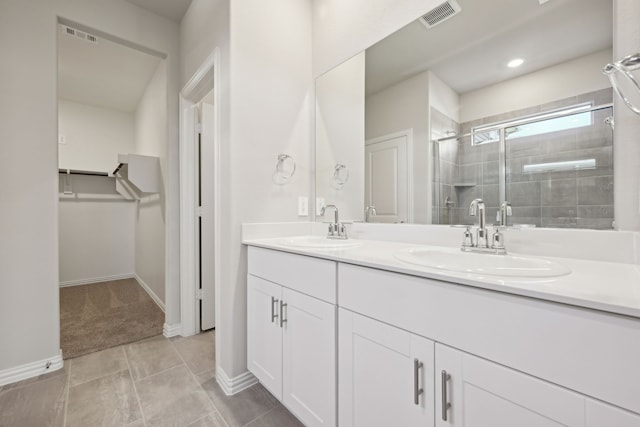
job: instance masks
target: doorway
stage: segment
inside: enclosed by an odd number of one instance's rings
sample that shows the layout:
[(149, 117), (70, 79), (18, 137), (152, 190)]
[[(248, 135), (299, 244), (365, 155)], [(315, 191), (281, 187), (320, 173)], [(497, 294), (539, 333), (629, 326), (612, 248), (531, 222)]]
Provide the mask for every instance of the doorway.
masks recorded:
[(116, 38), (72, 22), (60, 19), (57, 32), (58, 54), (58, 79), (59, 229), (58, 242), (59, 246), (61, 346), (66, 359), (161, 334), (165, 318), (165, 181), (161, 164), (167, 150), (166, 105), (156, 101), (166, 99), (167, 75), (165, 56), (124, 44)]
[[(220, 250), (219, 245), (220, 236), (219, 205), (220, 170), (219, 121), (219, 105), (216, 67), (219, 63), (219, 53), (217, 48), (199, 68), (180, 93), (180, 251), (180, 267), (181, 335), (188, 336), (207, 330), (219, 327)], [(216, 343), (220, 334), (215, 334)]]

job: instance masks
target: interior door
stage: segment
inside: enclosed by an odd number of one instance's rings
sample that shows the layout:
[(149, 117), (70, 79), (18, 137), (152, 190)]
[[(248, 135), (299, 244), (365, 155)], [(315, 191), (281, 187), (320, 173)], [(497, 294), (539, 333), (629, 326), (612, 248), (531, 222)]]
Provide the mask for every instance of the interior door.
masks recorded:
[(215, 189), (215, 176), (214, 172), (215, 156), (215, 114), (213, 105), (203, 102), (201, 106), (201, 123), (199, 159), (200, 181), (200, 284), (201, 291), (200, 308), (200, 330), (207, 330), (215, 327), (215, 239), (216, 239), (214, 226), (215, 222), (214, 211)]
[(409, 188), (408, 139), (406, 135), (378, 139), (374, 142), (368, 142), (365, 147), (365, 206), (374, 206), (377, 213), (370, 221), (395, 223), (404, 222), (410, 222), (410, 215), (408, 203), (409, 199)]

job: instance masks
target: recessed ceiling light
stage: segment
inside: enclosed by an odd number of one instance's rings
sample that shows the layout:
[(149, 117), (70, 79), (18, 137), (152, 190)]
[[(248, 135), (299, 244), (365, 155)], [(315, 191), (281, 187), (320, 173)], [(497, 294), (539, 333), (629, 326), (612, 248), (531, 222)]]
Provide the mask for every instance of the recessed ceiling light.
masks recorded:
[(524, 60), (519, 58), (515, 59), (514, 59), (508, 62), (507, 66), (511, 68), (514, 68), (519, 66), (523, 64)]

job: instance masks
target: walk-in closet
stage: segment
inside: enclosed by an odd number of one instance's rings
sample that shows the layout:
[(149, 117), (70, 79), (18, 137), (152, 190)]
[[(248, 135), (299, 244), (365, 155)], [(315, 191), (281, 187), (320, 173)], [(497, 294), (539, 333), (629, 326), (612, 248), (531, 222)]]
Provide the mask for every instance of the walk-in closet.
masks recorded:
[(113, 346), (161, 334), (165, 320), (165, 210), (167, 126), (166, 100), (167, 92), (166, 64), (162, 56), (129, 44), (125, 45), (106, 34), (69, 22), (60, 22), (58, 26), (58, 149), (59, 157), (59, 250), (61, 346), (65, 360)]

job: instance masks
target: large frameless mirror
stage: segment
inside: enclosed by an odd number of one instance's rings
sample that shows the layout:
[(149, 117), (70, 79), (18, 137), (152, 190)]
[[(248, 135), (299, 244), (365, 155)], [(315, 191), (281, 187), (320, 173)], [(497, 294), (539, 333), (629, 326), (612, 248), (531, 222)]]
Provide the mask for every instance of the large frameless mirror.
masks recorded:
[[(485, 200), (488, 221), (499, 221), (498, 208), (504, 202), (510, 202), (512, 215), (504, 220), (525, 226), (610, 229), (613, 225), (613, 91), (601, 68), (612, 60), (612, 0), (489, 1), (458, 0), (445, 3), (317, 79), (316, 88), (316, 192), (319, 203), (337, 204), (342, 218), (370, 222), (457, 224), (472, 223), (468, 204), (477, 197)], [(336, 178), (338, 164), (348, 180)]]

